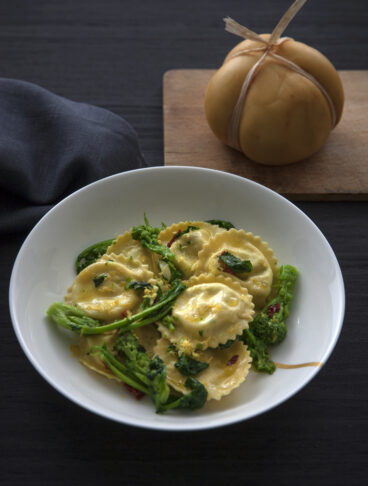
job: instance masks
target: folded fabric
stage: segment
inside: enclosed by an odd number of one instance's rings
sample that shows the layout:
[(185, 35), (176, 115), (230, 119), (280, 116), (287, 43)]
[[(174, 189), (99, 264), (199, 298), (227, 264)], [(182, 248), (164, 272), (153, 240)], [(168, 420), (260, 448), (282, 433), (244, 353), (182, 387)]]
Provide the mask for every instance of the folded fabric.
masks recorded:
[(53, 205), (72, 192), (92, 182), (112, 174), (143, 167), (145, 163), (140, 150), (137, 134), (128, 122), (119, 116), (99, 107), (72, 101), (57, 95), (29, 82), (0, 78), (0, 234), (29, 230)]

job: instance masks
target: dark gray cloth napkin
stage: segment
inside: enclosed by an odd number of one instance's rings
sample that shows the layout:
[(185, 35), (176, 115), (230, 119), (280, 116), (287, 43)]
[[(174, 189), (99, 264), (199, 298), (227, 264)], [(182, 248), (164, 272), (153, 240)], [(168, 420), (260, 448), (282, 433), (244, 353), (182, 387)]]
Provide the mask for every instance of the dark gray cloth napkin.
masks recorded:
[(27, 231), (56, 203), (72, 192), (92, 182), (112, 174), (143, 167), (145, 163), (139, 145), (137, 134), (128, 122), (119, 116), (99, 107), (72, 101), (62, 97), (29, 82), (0, 78), (0, 234)]

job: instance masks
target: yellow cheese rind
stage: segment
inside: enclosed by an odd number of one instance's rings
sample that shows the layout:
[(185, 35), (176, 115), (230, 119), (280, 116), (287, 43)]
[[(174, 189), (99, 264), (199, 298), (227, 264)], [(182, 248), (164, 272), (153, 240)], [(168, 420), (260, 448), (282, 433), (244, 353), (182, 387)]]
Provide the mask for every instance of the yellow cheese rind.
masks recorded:
[[(206, 273), (210, 273), (214, 275), (227, 275), (247, 288), (252, 297), (256, 308), (262, 307), (271, 291), (273, 281), (278, 273), (277, 260), (267, 242), (265, 242), (259, 237), (250, 232), (246, 232), (242, 230), (237, 230), (233, 229), (217, 235), (210, 239), (198, 255), (198, 261), (192, 270), (197, 274)], [(253, 270), (238, 276), (224, 272), (218, 258), (224, 250), (243, 260), (250, 260), (253, 266)]]
[[(253, 78), (246, 95), (242, 110), (238, 136), (241, 151), (249, 158), (259, 163), (269, 165), (284, 165), (307, 158), (319, 150), (326, 140), (332, 128), (332, 120), (331, 111), (325, 96), (315, 83), (291, 69), (283, 63), (268, 56)], [(262, 43), (249, 39), (241, 42), (231, 50), (225, 59), (224, 63), (211, 79), (207, 87), (205, 98), (205, 113), (210, 127), (216, 136), (225, 143), (229, 144), (229, 133), (230, 121), (244, 81), (248, 73), (260, 58), (264, 52), (254, 52), (237, 55), (242, 51), (252, 48), (262, 47)], [(325, 56), (308, 45), (288, 39), (279, 46), (273, 48), (275, 53), (291, 61), (316, 79), (327, 92), (334, 106), (337, 123), (341, 118), (344, 102), (344, 94), (341, 80), (335, 68)], [(260, 37), (268, 39), (270, 34), (265, 34)]]
[(166, 337), (170, 342), (175, 343), (179, 350), (188, 354), (193, 354), (199, 349), (205, 349), (209, 347), (216, 347), (220, 344), (225, 344), (228, 340), (233, 339), (247, 329), (254, 315), (254, 306), (252, 299), (245, 286), (241, 285), (233, 279), (219, 275), (207, 274), (193, 277), (185, 283), (187, 288), (176, 300), (172, 309), (175, 330), (170, 330), (162, 323), (158, 322), (158, 329), (162, 336)]
[[(196, 359), (199, 361), (208, 363), (210, 366), (194, 377), (203, 384), (207, 390), (208, 394), (207, 400), (213, 399), (218, 400), (228, 394), (246, 380), (251, 364), (251, 358), (247, 347), (239, 341), (235, 341), (229, 348), (223, 349), (209, 349), (197, 352)], [(166, 365), (167, 381), (175, 390), (184, 394), (188, 393), (189, 391), (184, 384), (187, 378), (176, 369), (175, 364), (178, 358), (175, 352), (171, 351), (168, 347), (170, 343), (167, 339), (161, 338), (157, 343), (155, 350), (155, 354), (159, 355)], [(232, 359), (237, 356), (235, 362), (231, 365)]]

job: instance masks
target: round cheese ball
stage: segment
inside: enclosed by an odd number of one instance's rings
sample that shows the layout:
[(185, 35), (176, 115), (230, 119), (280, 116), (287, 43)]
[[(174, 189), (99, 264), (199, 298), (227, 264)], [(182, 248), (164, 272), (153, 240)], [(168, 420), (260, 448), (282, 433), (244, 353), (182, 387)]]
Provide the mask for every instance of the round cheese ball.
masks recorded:
[[(326, 98), (319, 87), (309, 79), (268, 55), (251, 81), (246, 94), (240, 118), (238, 140), (240, 150), (249, 158), (256, 162), (268, 165), (283, 165), (302, 160), (310, 156), (321, 148), (333, 127), (333, 121), (330, 107)], [(216, 136), (224, 143), (230, 145), (229, 132), (230, 121), (244, 81), (249, 72), (265, 51), (256, 51), (233, 56), (245, 49), (264, 47), (262, 41), (246, 40), (241, 42), (230, 51), (220, 69), (214, 74), (207, 87), (205, 95), (205, 113), (210, 127)], [(343, 86), (337, 71), (328, 59), (316, 49), (292, 39), (287, 39), (279, 45), (272, 48), (273, 52), (293, 62), (316, 79), (327, 92), (334, 106), (336, 115), (335, 125), (341, 119), (344, 101)], [(265, 40), (269, 40), (270, 34), (262, 34)]]

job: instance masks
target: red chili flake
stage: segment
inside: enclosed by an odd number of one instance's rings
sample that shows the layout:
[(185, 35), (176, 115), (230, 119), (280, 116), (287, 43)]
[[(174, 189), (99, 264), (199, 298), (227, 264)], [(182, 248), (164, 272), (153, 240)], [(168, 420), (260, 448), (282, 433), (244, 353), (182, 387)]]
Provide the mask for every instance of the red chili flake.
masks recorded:
[(127, 384), (124, 383), (124, 385), (131, 394), (138, 400), (142, 399), (145, 395), (144, 393)]
[(239, 357), (239, 355), (233, 355), (227, 363), (227, 367), (228, 366), (234, 365), (237, 361)]
[(123, 310), (120, 315), (121, 315), (122, 318), (126, 318), (127, 316), (127, 310)]
[(178, 231), (178, 232), (174, 234), (171, 240), (167, 243), (167, 247), (170, 248), (171, 246), (176, 240), (181, 235), (182, 231)]
[(278, 302), (274, 304), (268, 306), (267, 311), (268, 318), (269, 317), (271, 317), (276, 313), (280, 311), (280, 303)]

